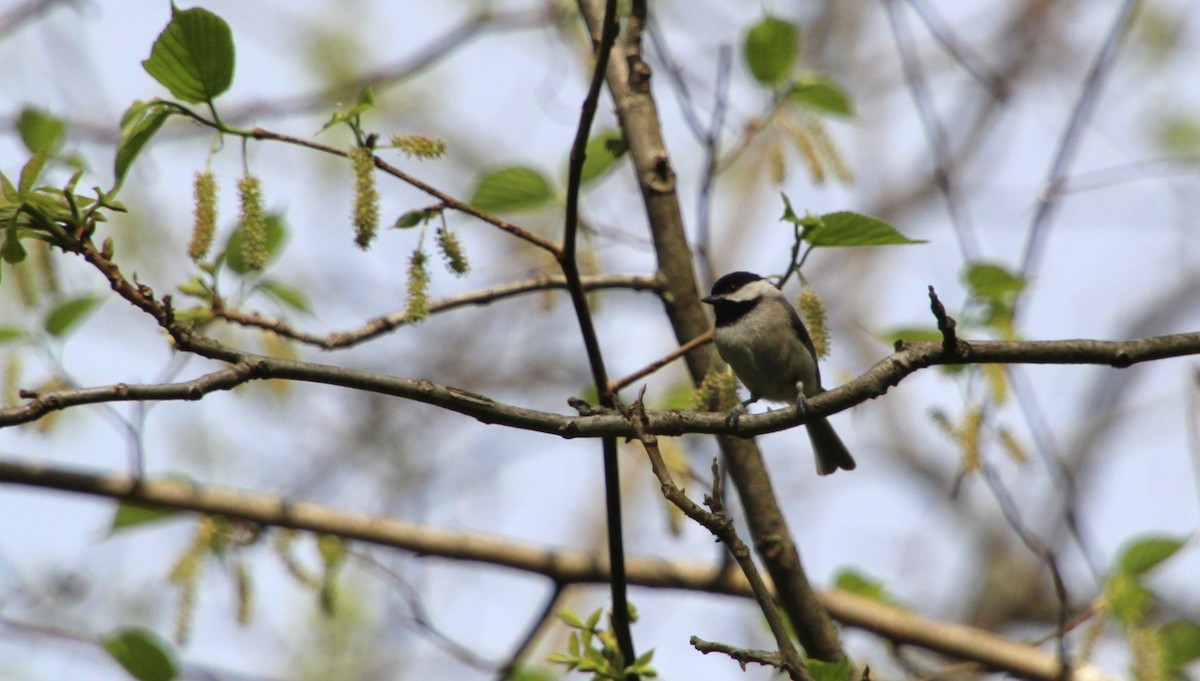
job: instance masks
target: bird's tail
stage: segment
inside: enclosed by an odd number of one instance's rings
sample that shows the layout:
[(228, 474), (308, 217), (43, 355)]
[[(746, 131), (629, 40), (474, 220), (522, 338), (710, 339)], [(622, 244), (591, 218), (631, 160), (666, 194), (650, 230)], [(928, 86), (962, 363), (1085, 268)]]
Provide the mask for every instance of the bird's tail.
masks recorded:
[(829, 422), (824, 418), (810, 420), (806, 425), (809, 436), (812, 443), (816, 459), (817, 471), (820, 476), (828, 475), (839, 469), (852, 470), (856, 467), (855, 461)]

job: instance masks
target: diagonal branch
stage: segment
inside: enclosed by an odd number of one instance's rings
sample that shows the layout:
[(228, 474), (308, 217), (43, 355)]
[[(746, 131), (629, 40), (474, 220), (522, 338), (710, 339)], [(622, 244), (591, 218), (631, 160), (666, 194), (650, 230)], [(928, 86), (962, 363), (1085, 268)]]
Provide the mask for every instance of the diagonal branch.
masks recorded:
[[(373, 318), (357, 329), (326, 334), (315, 334), (299, 330), (284, 321), (252, 312), (244, 312), (214, 305), (213, 316), (235, 324), (263, 329), (293, 340), (327, 350), (335, 350), (354, 346), (395, 330), (410, 323), (408, 311), (404, 310)], [(499, 285), (482, 290), (460, 294), (430, 303), (428, 311), (430, 315), (467, 306), (483, 306), (501, 300), (530, 292), (568, 288), (565, 277), (548, 275)], [(581, 277), (581, 284), (585, 291), (609, 289), (625, 289), (637, 291), (660, 291), (661, 285), (655, 277), (635, 275), (591, 275)]]
[[(294, 528), (389, 547), (420, 555), (503, 567), (544, 576), (558, 584), (607, 584), (611, 577), (605, 557), (583, 551), (546, 548), (521, 541), (482, 534), (441, 530), (392, 518), (344, 512), (313, 503), (174, 480), (150, 480), (90, 473), (75, 469), (14, 461), (0, 457), (0, 483), (42, 488), (242, 520), (264, 526)], [(1058, 666), (1055, 657), (1029, 645), (1014, 643), (989, 632), (956, 623), (929, 619), (849, 592), (834, 590), (818, 594), (822, 605), (843, 624), (868, 630), (893, 642), (917, 646), (1021, 677), (1043, 681), (1057, 680)], [(646, 588), (671, 589), (749, 597), (752, 590), (741, 575), (716, 566), (690, 561), (647, 556), (627, 559), (628, 583)], [(1096, 667), (1086, 666), (1072, 670), (1072, 680), (1099, 681), (1105, 678)]]

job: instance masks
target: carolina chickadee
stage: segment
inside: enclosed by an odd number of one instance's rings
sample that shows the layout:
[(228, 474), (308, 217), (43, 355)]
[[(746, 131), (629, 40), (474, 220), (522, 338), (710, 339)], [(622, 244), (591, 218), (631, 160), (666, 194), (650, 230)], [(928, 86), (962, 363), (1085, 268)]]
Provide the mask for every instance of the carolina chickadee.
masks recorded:
[[(757, 274), (741, 271), (727, 274), (716, 281), (709, 296), (702, 301), (713, 306), (715, 317), (714, 339), (717, 350), (750, 392), (750, 398), (729, 414), (732, 422), (748, 405), (761, 398), (778, 402), (792, 402), (803, 406), (797, 384), (802, 384), (804, 396), (811, 397), (823, 392), (813, 343), (797, 312), (777, 288)], [(805, 424), (813, 446), (819, 475), (828, 475), (839, 469), (854, 470), (856, 463), (826, 418), (811, 418)]]

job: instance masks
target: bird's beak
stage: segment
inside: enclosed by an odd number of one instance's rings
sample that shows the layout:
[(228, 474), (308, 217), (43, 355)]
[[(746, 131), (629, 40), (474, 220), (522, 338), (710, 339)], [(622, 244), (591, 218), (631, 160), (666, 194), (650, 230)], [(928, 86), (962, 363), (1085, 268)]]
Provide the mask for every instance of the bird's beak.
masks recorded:
[(701, 298), (701, 302), (711, 305), (715, 304), (717, 299), (712, 296), (706, 296)]

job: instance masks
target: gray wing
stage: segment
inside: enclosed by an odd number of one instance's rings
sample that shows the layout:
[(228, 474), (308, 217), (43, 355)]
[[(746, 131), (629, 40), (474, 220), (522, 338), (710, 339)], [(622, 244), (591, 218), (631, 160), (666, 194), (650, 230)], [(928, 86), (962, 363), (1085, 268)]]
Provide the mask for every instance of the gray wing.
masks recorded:
[(820, 376), (819, 365), (815, 347), (805, 325), (792, 305), (785, 300), (785, 305), (788, 310), (789, 315), (792, 326), (802, 343), (810, 354), (813, 360), (814, 371), (816, 376), (818, 392), (823, 391)]

